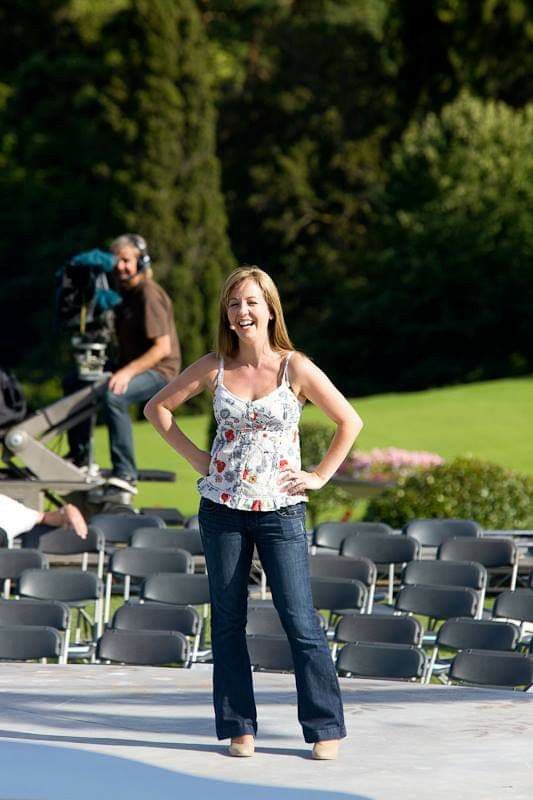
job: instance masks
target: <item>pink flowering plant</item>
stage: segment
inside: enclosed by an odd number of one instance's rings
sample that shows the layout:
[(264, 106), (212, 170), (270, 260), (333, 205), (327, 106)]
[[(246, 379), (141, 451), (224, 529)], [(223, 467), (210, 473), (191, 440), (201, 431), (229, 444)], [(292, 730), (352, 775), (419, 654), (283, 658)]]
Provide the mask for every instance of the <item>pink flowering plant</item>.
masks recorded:
[(387, 483), (395, 481), (401, 477), (423, 472), (443, 464), (444, 460), (437, 454), (424, 451), (412, 451), (391, 447), (387, 448), (375, 448), (368, 452), (353, 450), (340, 466), (335, 477), (377, 481)]

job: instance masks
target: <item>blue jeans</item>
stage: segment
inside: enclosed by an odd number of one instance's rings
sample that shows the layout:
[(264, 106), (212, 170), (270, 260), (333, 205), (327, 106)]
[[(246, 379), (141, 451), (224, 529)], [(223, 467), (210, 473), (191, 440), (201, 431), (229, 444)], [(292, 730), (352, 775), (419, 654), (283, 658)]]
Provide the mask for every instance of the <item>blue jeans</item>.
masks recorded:
[(113, 474), (128, 480), (137, 480), (137, 469), (135, 461), (132, 427), (129, 411), (130, 404), (145, 402), (167, 384), (166, 380), (155, 370), (149, 370), (133, 377), (125, 393), (120, 395), (114, 393), (108, 389), (104, 397), (104, 412), (108, 427), (110, 452), (113, 469)]
[(272, 511), (237, 511), (202, 497), (200, 504), (199, 521), (206, 561), (211, 598), (211, 632), (214, 667), (213, 687), (217, 737), (221, 739), (257, 733), (257, 721), (250, 663), (246, 642), (248, 578), (255, 544), (267, 578), (274, 602), (292, 649), (298, 699), (298, 716), (306, 743), (346, 737), (339, 684), (325, 636), (314, 613), (309, 575), (304, 503)]

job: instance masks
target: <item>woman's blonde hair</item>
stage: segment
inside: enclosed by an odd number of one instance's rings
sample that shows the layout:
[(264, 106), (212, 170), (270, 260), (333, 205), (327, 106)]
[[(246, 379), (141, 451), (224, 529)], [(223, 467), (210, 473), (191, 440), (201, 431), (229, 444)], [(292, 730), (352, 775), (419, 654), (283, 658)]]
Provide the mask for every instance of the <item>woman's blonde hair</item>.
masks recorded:
[(254, 280), (260, 288), (269, 307), (272, 317), (268, 325), (270, 346), (276, 351), (293, 351), (294, 347), (289, 337), (285, 322), (278, 290), (272, 278), (257, 266), (244, 266), (236, 269), (227, 277), (221, 292), (219, 307), (219, 319), (217, 343), (217, 351), (221, 357), (236, 357), (239, 347), (239, 340), (237, 334), (229, 328), (228, 311), (230, 297), (236, 286), (246, 279), (250, 278)]

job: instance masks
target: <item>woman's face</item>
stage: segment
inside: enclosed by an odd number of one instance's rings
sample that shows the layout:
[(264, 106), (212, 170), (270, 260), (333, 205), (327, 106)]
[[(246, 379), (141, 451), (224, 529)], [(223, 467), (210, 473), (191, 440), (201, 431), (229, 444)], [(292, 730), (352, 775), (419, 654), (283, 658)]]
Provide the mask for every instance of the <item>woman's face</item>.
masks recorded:
[(269, 320), (272, 319), (272, 314), (261, 289), (253, 278), (246, 278), (234, 287), (230, 295), (228, 305), (228, 318), (231, 329), (235, 331), (240, 340), (244, 342), (250, 342), (267, 334)]

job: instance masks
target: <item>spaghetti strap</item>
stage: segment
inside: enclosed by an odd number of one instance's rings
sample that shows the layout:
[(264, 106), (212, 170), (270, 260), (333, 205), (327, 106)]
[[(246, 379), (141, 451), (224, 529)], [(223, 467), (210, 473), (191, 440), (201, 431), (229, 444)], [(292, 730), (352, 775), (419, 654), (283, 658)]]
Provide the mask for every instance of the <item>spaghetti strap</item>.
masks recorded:
[(288, 374), (288, 366), (290, 359), (292, 355), (292, 350), (286, 357), (284, 367), (282, 378), (282, 383), (286, 383), (290, 388), (290, 382)]
[(224, 373), (224, 361), (222, 356), (219, 360), (219, 365), (217, 375), (217, 387), (223, 385)]

